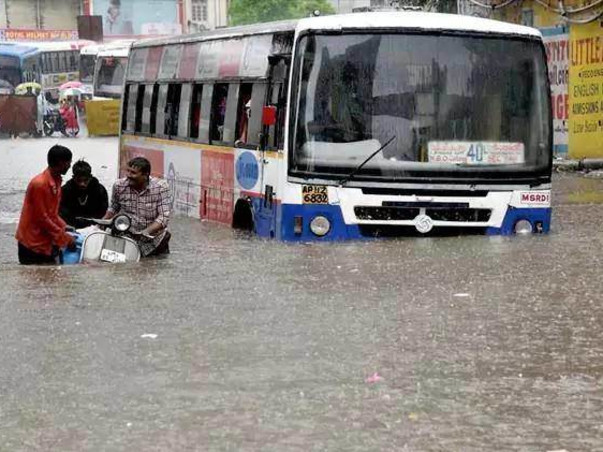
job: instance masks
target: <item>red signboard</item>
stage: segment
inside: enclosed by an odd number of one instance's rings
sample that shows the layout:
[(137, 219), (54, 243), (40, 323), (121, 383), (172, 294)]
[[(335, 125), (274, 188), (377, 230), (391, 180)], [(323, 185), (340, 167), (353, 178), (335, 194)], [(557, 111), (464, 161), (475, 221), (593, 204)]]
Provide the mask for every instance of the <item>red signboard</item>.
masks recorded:
[(78, 32), (75, 30), (48, 30), (26, 29), (0, 29), (0, 41), (43, 41), (66, 40), (78, 40)]
[(234, 188), (234, 155), (230, 153), (215, 152), (204, 150), (202, 153), (202, 177), (201, 181), (202, 189), (202, 196), (200, 210), (200, 214), (201, 218), (230, 225), (232, 222)]

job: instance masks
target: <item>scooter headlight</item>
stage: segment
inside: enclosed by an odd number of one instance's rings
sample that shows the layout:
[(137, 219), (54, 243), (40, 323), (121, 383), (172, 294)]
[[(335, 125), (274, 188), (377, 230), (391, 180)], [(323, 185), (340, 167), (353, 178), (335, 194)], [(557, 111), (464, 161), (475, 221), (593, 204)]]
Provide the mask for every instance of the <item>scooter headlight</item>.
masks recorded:
[(321, 237), (326, 235), (329, 231), (331, 226), (329, 221), (326, 217), (322, 216), (316, 216), (311, 220), (310, 225), (310, 230), (317, 236)]
[(527, 235), (532, 233), (533, 231), (533, 227), (530, 221), (523, 219), (518, 221), (517, 221), (515, 225), (515, 233), (521, 235)]
[(131, 221), (129, 217), (125, 215), (119, 215), (114, 218), (113, 226), (116, 231), (122, 232), (126, 232), (130, 229), (131, 225)]

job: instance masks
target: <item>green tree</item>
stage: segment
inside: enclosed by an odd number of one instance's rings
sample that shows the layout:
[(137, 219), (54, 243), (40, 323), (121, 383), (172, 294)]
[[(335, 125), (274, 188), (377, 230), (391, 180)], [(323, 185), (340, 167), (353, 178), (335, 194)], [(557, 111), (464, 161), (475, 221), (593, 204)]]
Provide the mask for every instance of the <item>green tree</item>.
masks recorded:
[(335, 12), (330, 3), (326, 0), (232, 0), (229, 9), (229, 17), (230, 25), (240, 25), (306, 17), (316, 10), (320, 11), (321, 15), (330, 14)]

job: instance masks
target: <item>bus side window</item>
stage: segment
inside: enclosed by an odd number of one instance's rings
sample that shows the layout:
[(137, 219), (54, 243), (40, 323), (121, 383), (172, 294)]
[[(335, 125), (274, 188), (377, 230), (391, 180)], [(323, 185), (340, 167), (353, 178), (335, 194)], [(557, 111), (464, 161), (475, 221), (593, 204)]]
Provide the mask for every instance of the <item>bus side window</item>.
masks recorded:
[(189, 137), (195, 139), (199, 137), (199, 129), (201, 114), (201, 105), (203, 90), (203, 84), (194, 84), (192, 91), (192, 97), (191, 101), (190, 112)]
[(168, 84), (167, 98), (164, 109), (165, 116), (164, 119), (164, 134), (168, 136), (173, 136), (177, 135), (178, 129), (178, 120), (180, 104), (180, 97), (182, 89), (182, 85), (178, 84)]
[(267, 87), (266, 83), (257, 83), (253, 85), (250, 109), (248, 139), (248, 144), (255, 146), (259, 146), (261, 143), (261, 135), (263, 126), (262, 123), (262, 118), (263, 108), (265, 104)]
[(167, 97), (168, 89), (168, 85), (164, 84), (159, 85), (158, 92), (158, 98), (156, 110), (156, 134), (164, 134), (165, 124), (165, 112)]
[(252, 84), (248, 83), (242, 83), (240, 86), (237, 107), (235, 137), (235, 146), (243, 146), (248, 143), (249, 119), (249, 113), (251, 108)]
[(234, 144), (235, 138), (235, 132), (237, 117), (237, 110), (240, 86), (237, 82), (229, 85), (224, 124), (222, 139), (224, 143)]
[(127, 115), (126, 113), (127, 121), (127, 125), (126, 129), (131, 132), (134, 132), (135, 128), (135, 124), (136, 102), (138, 94), (138, 85), (128, 85), (129, 93), (127, 105)]
[(68, 68), (66, 54), (66, 52), (58, 52), (59, 62), (59, 72), (66, 72)]
[(177, 127), (177, 135), (182, 138), (188, 138), (189, 132), (189, 113), (191, 100), (192, 88), (192, 84), (183, 84), (182, 87), (180, 99), (180, 104), (178, 116)]
[(152, 89), (153, 85), (145, 85), (143, 104), (142, 119), (142, 133), (150, 133), (150, 128), (151, 112), (150, 107), (151, 107), (153, 91)]
[(159, 84), (154, 84), (151, 98), (150, 111), (150, 124), (149, 133), (153, 136), (156, 132), (157, 110), (159, 90)]
[(124, 89), (124, 93), (123, 98), (121, 109), (121, 130), (122, 132), (127, 130), (127, 116), (129, 101), (129, 93), (131, 85), (126, 85)]
[(210, 129), (210, 134), (209, 138), (210, 143), (216, 141), (220, 142), (223, 141), (223, 135), (228, 93), (228, 84), (214, 84), (213, 95), (211, 110)]
[(198, 141), (202, 143), (210, 143), (210, 135), (211, 115), (213, 103), (212, 102), (213, 98), (214, 86), (213, 84), (206, 84), (203, 89), (202, 95), (201, 106), (200, 118), (199, 125), (199, 134)]
[(141, 132), (142, 126), (143, 107), (144, 103), (145, 85), (140, 84), (142, 85), (138, 85), (138, 91), (136, 100), (135, 121), (135, 126), (134, 128), (135, 132)]
[(269, 104), (277, 106), (277, 122), (275, 125), (268, 127), (268, 147), (274, 149), (282, 149), (283, 143), (284, 115), (284, 107), (280, 105), (279, 101), (281, 97), (282, 84), (278, 83), (279, 84), (273, 84), (272, 87), (269, 99)]

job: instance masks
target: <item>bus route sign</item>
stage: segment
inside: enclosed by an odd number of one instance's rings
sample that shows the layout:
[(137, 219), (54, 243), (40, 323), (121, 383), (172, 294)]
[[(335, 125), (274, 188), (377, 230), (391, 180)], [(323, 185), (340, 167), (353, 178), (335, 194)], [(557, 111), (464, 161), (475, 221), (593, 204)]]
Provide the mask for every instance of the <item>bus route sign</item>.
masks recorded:
[(455, 164), (470, 165), (499, 165), (520, 164), (525, 162), (524, 143), (492, 142), (452, 142), (432, 141), (428, 143), (428, 162), (433, 163)]

